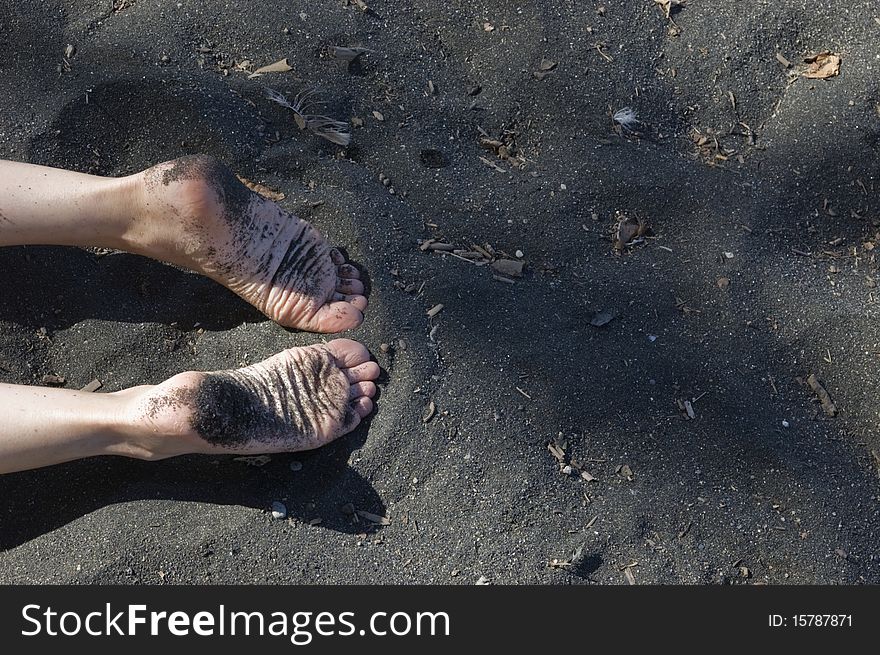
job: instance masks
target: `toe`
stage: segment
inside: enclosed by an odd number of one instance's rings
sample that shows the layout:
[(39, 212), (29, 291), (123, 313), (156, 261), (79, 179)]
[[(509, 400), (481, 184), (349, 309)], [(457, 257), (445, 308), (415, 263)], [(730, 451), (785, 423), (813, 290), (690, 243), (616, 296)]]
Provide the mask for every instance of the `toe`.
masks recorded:
[(335, 292), (333, 298), (334, 301), (344, 301), (350, 303), (362, 312), (366, 309), (368, 302), (365, 296), (359, 295), (348, 295)]
[(338, 266), (338, 276), (341, 278), (353, 278), (355, 279), (360, 277), (360, 273), (356, 267), (350, 264), (345, 264)]
[(378, 379), (380, 373), (380, 369), (377, 362), (369, 361), (362, 364), (345, 369), (344, 372), (350, 382), (354, 383)]
[(360, 325), (364, 319), (362, 311), (352, 303), (344, 300), (328, 302), (319, 309), (306, 327), (308, 330), (324, 333), (334, 333), (352, 329)]
[(347, 368), (355, 367), (364, 363), (370, 361), (370, 353), (364, 345), (356, 341), (349, 339), (336, 339), (325, 344), (325, 348), (333, 355), (340, 367)]
[(364, 418), (369, 415), (373, 408), (373, 403), (371, 399), (367, 397), (361, 397), (351, 402), (351, 406), (360, 418)]
[(360, 280), (352, 278), (339, 278), (338, 280), (336, 289), (338, 293), (353, 295), (362, 295), (364, 291), (364, 285)]
[(338, 266), (345, 263), (345, 258), (339, 250), (333, 247), (330, 251), (330, 256), (333, 263)]
[(377, 389), (375, 384), (371, 381), (362, 381), (351, 385), (350, 390), (350, 399), (356, 399), (360, 397), (368, 397), (372, 398), (375, 394)]

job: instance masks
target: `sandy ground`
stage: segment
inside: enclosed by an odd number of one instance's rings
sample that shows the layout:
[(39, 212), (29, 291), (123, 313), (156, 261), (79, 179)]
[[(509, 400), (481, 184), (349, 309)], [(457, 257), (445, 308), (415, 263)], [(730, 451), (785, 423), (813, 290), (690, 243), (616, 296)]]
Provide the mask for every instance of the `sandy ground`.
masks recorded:
[[(369, 11), (334, 1), (46, 0), (33, 9), (5, 0), (0, 5), (0, 98), (0, 157), (110, 175), (125, 174), (182, 154), (205, 152), (221, 157), (242, 175), (285, 193), (284, 206), (311, 219), (370, 273), (368, 322), (350, 335), (367, 343), (385, 371), (377, 413), (363, 429), (316, 453), (272, 457), (263, 467), (230, 458), (192, 457), (157, 463), (100, 459), (0, 477), (0, 581), (67, 583), (475, 583), (481, 576), (494, 583), (878, 583), (879, 343), (876, 249), (880, 139), (880, 7), (868, 0), (689, 1), (668, 20), (653, 0), (513, 2), (367, 0)], [(103, 392), (161, 380), (181, 370), (238, 366), (322, 337), (282, 330), (210, 280), (132, 255), (30, 246), (0, 250), (0, 381), (39, 384), (45, 374), (63, 375), (72, 389), (99, 378)], [(363, 121), (346, 150), (298, 130), (289, 112), (263, 97), (267, 86), (291, 96), (308, 84), (323, 90), (328, 115)], [(498, 281), (490, 268), (418, 248), (428, 238), (472, 252), (474, 244), (526, 262), (522, 279)], [(647, 222), (653, 235), (615, 254), (611, 239), (618, 213)], [(825, 50), (841, 55), (840, 74), (827, 80), (803, 78), (804, 56)], [(628, 105), (639, 113), (636, 134), (617, 131), (609, 114)], [(839, 411), (829, 418), (804, 380), (817, 374)], [(326, 53), (333, 45), (371, 48), (350, 68)], [(286, 57), (294, 70), (251, 79), (246, 71)], [(274, 500), (286, 503), (291, 520), (273, 520), (268, 510)], [(391, 519), (387, 527), (349, 515), (351, 508)], [(572, 474), (563, 474), (547, 442), (558, 443)], [(614, 315), (602, 328), (589, 324), (598, 311)], [(506, 149), (480, 145), (487, 135)]]

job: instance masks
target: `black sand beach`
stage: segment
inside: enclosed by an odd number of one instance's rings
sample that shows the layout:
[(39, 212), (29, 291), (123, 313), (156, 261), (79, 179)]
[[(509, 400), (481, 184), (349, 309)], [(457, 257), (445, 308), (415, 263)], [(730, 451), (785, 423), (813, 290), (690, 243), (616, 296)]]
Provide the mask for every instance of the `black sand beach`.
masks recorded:
[[(225, 457), (188, 457), (152, 463), (107, 457), (0, 477), (0, 581), (7, 583), (327, 583), (776, 584), (880, 582), (880, 392), (878, 153), (880, 146), (880, 6), (867, 0), (688, 1), (668, 17), (654, 0), (519, 3), (406, 0), (326, 1), (0, 0), (0, 157), (114, 177), (189, 153), (221, 157), (237, 174), (285, 194), (281, 205), (312, 221), (368, 273), (370, 303), (366, 323), (345, 336), (365, 342), (384, 370), (376, 414), (354, 433), (317, 452), (274, 456), (264, 463)], [(63, 376), (69, 389), (100, 379), (100, 393), (163, 380), (180, 371), (234, 368), (325, 337), (282, 329), (213, 281), (131, 254), (54, 247), (0, 249), (0, 382), (41, 384), (45, 374)], [(327, 115), (356, 123), (347, 149), (299, 130), (289, 111), (264, 97), (267, 86), (291, 98), (309, 84), (321, 89)], [(825, 51), (840, 57), (839, 74), (823, 79), (804, 78), (806, 56)], [(646, 234), (616, 250), (613, 236), (621, 214), (645, 225)], [(498, 274), (485, 256), (525, 262), (521, 276)], [(331, 45), (370, 48), (350, 65), (329, 54)], [(831, 417), (806, 379), (814, 374), (837, 409)], [(251, 71), (284, 58), (293, 70), (250, 78)], [(639, 122), (624, 130), (611, 116), (629, 106)], [(284, 502), (290, 519), (272, 519), (270, 507)], [(430, 238), (461, 251), (430, 250)]]

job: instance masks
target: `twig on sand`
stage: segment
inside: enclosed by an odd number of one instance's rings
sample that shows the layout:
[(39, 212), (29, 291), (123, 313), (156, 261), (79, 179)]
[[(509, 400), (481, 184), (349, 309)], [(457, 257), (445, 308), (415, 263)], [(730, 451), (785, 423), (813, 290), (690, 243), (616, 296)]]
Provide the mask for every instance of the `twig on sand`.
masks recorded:
[(103, 386), (102, 382), (97, 379), (94, 379), (86, 385), (79, 390), (81, 391), (90, 393), (96, 391)]
[(811, 374), (807, 379), (807, 383), (816, 395), (820, 402), (822, 408), (826, 415), (832, 417), (836, 416), (838, 411), (835, 405), (827, 391), (814, 374)]
[(611, 57), (602, 50), (605, 44), (600, 42), (593, 44), (594, 47), (598, 52), (605, 60), (609, 62), (613, 62), (613, 58)]

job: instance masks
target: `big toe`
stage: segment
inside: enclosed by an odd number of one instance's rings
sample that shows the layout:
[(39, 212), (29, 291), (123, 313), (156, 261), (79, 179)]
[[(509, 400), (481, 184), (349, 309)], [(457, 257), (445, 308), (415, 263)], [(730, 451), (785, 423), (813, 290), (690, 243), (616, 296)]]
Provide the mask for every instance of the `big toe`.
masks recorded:
[(371, 358), (368, 349), (362, 344), (356, 341), (349, 339), (341, 338), (332, 340), (324, 345), (333, 356), (341, 368), (351, 368), (369, 362)]
[[(321, 333), (337, 333), (358, 327), (364, 321), (364, 315), (359, 306), (366, 307), (366, 301), (356, 303), (345, 300), (333, 300), (321, 306), (312, 318), (305, 326), (299, 324), (292, 326), (298, 328)], [(361, 295), (356, 298), (363, 298)]]

